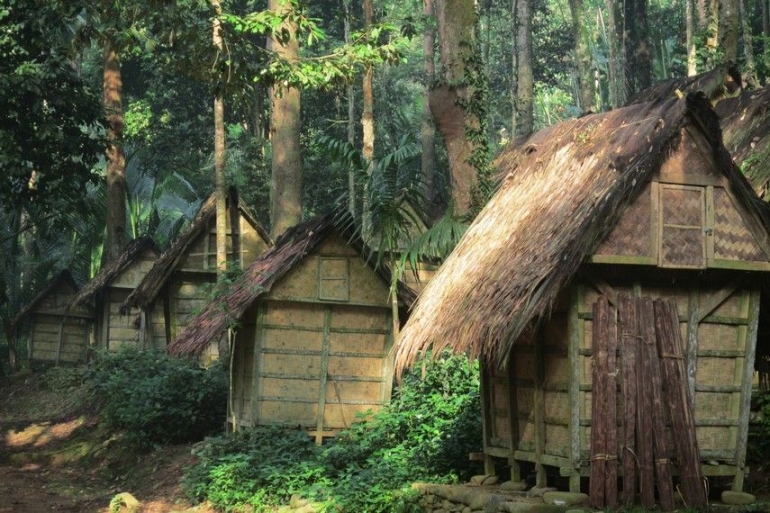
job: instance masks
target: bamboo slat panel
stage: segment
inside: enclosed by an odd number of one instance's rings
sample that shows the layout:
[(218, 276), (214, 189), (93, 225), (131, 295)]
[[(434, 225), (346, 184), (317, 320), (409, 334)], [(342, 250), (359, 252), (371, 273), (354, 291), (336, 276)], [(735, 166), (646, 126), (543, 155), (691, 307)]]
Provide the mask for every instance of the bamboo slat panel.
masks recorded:
[(609, 235), (601, 244), (595, 254), (600, 255), (635, 256), (652, 256), (650, 244), (652, 230), (650, 213), (651, 203), (651, 184), (647, 183), (641, 192), (637, 200), (627, 208)]
[(661, 266), (670, 267), (697, 268), (705, 268), (706, 264), (704, 225), (705, 221), (705, 200), (704, 189), (699, 187), (690, 187), (668, 186), (661, 185), (660, 190), (661, 202), (660, 248), (659, 257)]
[(743, 261), (765, 261), (766, 258), (751, 232), (746, 225), (731, 198), (723, 188), (714, 188), (714, 257), (721, 259)]

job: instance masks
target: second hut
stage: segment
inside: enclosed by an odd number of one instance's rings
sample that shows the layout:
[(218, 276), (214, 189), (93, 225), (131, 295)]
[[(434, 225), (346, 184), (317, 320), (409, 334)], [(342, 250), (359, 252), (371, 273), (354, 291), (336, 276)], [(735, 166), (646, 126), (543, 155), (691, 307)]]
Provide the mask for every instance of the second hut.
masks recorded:
[[(293, 227), (277, 240), (276, 244), (239, 277), (225, 296), (214, 301), (180, 333), (168, 350), (173, 355), (198, 355), (208, 344), (230, 328), (235, 328), (230, 405), (231, 420), (235, 428), (263, 425), (302, 426), (319, 442), (354, 423), (357, 413), (376, 410), (389, 401), (392, 383), (393, 304), (390, 297), (390, 276), (381, 269), (376, 272), (362, 254), (362, 245), (338, 228), (332, 216), (323, 216)], [(402, 306), (414, 299), (411, 290), (401, 285), (398, 296)]]

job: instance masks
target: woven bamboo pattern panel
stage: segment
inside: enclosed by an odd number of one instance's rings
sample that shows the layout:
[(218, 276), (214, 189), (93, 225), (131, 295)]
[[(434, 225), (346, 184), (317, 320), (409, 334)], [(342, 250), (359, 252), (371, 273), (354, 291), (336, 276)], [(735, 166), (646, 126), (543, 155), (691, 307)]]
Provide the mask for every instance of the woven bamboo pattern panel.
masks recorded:
[(701, 268), (705, 267), (705, 251), (703, 229), (704, 213), (703, 190), (699, 188), (661, 187), (662, 219), (660, 260), (663, 265), (674, 267)]
[(647, 256), (651, 255), (650, 246), (650, 236), (651, 224), (650, 220), (651, 186), (647, 184), (637, 199), (625, 211), (609, 235), (601, 244), (595, 254), (600, 255), (639, 256)]
[(715, 258), (742, 261), (764, 261), (765, 258), (761, 249), (758, 245), (726, 191), (721, 188), (714, 188), (715, 233), (714, 250)]

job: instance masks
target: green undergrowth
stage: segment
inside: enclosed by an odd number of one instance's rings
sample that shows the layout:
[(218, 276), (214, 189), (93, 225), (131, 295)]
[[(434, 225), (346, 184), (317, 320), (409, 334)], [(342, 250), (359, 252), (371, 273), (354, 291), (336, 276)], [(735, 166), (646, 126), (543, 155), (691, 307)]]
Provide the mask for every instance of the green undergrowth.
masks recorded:
[(100, 353), (94, 363), (90, 364), (83, 378), (92, 388), (95, 399), (101, 406), (101, 417), (106, 426), (123, 433), (127, 440), (140, 450), (147, 450), (165, 445), (199, 441), (207, 436), (221, 431), (226, 412), (228, 381), (227, 371), (218, 363), (208, 368), (201, 368), (196, 362), (173, 358), (162, 352), (123, 349), (113, 353)]
[(264, 511), (289, 502), (294, 494), (315, 503), (318, 510), (379, 512), (418, 511), (417, 494), (409, 488), (414, 481), (449, 483), (464, 480), (482, 470), (468, 459), (468, 454), (481, 449), (480, 401), (477, 365), (461, 357), (445, 357), (434, 361), (424, 361), (424, 368), (405, 376), (401, 385), (396, 388), (390, 405), (374, 415), (363, 416), (347, 430), (322, 447), (317, 447), (303, 430), (272, 427), (262, 427), (209, 439), (200, 451), (197, 465), (188, 470), (183, 482), (190, 498), (209, 501), (223, 511), (237, 511), (248, 506), (257, 511)]

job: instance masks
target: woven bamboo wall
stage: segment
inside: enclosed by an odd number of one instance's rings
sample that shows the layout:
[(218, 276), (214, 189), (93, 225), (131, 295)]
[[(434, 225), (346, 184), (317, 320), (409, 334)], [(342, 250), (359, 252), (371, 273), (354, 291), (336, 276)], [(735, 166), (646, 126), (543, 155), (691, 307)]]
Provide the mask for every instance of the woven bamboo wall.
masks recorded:
[[(758, 294), (745, 286), (739, 286), (726, 275), (708, 275), (695, 283), (663, 281), (632, 282), (627, 278), (598, 277), (581, 283), (571, 292), (576, 303), (572, 310), (560, 304), (537, 338), (530, 335), (521, 337), (513, 347), (509, 368), (512, 375), (510, 388), (505, 388), (509, 378), (508, 371), (486, 370), (484, 375), (489, 392), (487, 418), (492, 419), (487, 434), (487, 453), (495, 457), (516, 452), (518, 460), (536, 462), (542, 460), (545, 464), (560, 467), (564, 475), (585, 470), (590, 459), (593, 305), (601, 294), (608, 294), (611, 298), (623, 293), (654, 298), (674, 298), (679, 312), (684, 355), (689, 353), (687, 362), (694, 378), (692, 383), (695, 424), (701, 460), (718, 463), (710, 471), (730, 476), (738, 471), (734, 464), (745, 454), (746, 427), (743, 423), (747, 408), (746, 384), (754, 370), (745, 365), (752, 357), (758, 312)], [(571, 463), (572, 439), (577, 439), (581, 468), (574, 468)], [(579, 405), (577, 413), (578, 425), (572, 423), (570, 393), (571, 387)], [(569, 355), (571, 338), (576, 345), (576, 372), (572, 372)], [(616, 411), (622, 420), (622, 395), (619, 388)], [(507, 403), (516, 410), (516, 422), (511, 421), (506, 410)], [(617, 439), (619, 455), (623, 438), (621, 426)], [(617, 368), (622, 368), (622, 345), (618, 353)], [(542, 388), (536, 387), (542, 371)], [(577, 386), (569, 381), (577, 375)], [(542, 425), (538, 428), (537, 418), (542, 418)]]
[(761, 231), (756, 220), (737, 203), (727, 180), (717, 169), (709, 155), (704, 155), (697, 136), (684, 129), (680, 145), (666, 159), (659, 170), (621, 217), (591, 258), (597, 263), (657, 265), (665, 268), (696, 269), (713, 268), (770, 270), (767, 260), (770, 255), (770, 247), (765, 246), (754, 236)]
[(244, 426), (279, 424), (305, 427), (318, 441), (352, 425), (358, 413), (377, 410), (390, 399), (392, 380), (392, 322), (387, 286), (341, 237), (331, 236), (314, 255), (308, 256), (277, 283), (269, 294), (259, 298), (246, 315), (236, 336), (236, 359), (233, 397), (238, 424)]
[[(239, 213), (237, 228), (240, 239), (240, 253), (233, 257), (233, 233), (230, 216), (227, 216), (227, 234), (226, 243), (228, 260), (232, 261), (235, 258), (239, 266), (245, 268), (258, 258), (267, 248), (267, 244), (247, 219)], [(191, 245), (182, 259), (178, 268), (186, 270), (205, 270), (216, 271), (216, 232), (215, 219), (212, 219), (203, 234), (199, 235)]]
[[(87, 319), (69, 317), (65, 319), (62, 315), (43, 314), (39, 313), (32, 316), (32, 323), (30, 331), (30, 360), (38, 362), (54, 362), (58, 360), (62, 362), (72, 363), (85, 361), (90, 337), (90, 327)], [(62, 338), (61, 353), (59, 353), (59, 336), (61, 332)], [(63, 319), (66, 322), (62, 325)]]
[[(30, 360), (38, 362), (54, 362), (58, 361), (71, 363), (85, 361), (91, 335), (91, 313), (84, 307), (74, 308), (65, 318), (64, 311), (76, 292), (69, 284), (61, 284), (43, 297), (29, 314), (28, 346)], [(59, 351), (59, 336), (61, 332), (62, 338), (61, 351)]]

